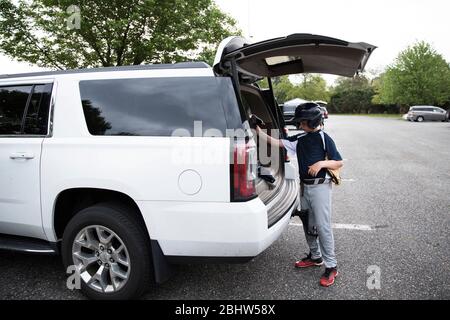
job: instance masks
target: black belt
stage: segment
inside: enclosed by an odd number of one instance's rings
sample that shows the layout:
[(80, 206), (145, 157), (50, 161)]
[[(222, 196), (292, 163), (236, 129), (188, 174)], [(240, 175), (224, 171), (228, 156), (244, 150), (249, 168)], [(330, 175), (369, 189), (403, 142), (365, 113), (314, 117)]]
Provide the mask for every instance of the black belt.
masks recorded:
[(308, 185), (314, 185), (318, 184), (329, 183), (330, 181), (330, 179), (324, 178), (317, 178), (315, 179), (303, 179), (302, 178), (301, 183)]

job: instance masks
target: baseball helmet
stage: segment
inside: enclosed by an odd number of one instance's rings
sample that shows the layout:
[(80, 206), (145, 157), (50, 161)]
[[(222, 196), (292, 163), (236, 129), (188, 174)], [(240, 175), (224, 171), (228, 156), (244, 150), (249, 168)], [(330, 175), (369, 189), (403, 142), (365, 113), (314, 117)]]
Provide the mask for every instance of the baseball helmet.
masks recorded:
[(323, 114), (318, 104), (311, 102), (306, 102), (308, 103), (303, 103), (298, 106), (295, 111), (294, 119), (293, 121), (297, 123), (304, 121), (307, 121), (307, 125), (312, 129), (314, 129), (319, 126), (322, 122)]

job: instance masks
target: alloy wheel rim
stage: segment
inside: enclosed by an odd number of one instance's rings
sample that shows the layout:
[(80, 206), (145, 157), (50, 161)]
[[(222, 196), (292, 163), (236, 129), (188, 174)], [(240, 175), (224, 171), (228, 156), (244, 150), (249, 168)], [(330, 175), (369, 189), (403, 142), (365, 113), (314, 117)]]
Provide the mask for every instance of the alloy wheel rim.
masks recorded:
[(111, 293), (119, 291), (126, 284), (129, 279), (131, 268), (130, 257), (127, 249), (121, 238), (111, 230), (103, 226), (97, 225), (92, 225), (84, 228), (78, 233), (74, 240), (72, 248), (72, 253), (73, 261), (82, 280), (92, 289), (98, 292), (107, 293)]

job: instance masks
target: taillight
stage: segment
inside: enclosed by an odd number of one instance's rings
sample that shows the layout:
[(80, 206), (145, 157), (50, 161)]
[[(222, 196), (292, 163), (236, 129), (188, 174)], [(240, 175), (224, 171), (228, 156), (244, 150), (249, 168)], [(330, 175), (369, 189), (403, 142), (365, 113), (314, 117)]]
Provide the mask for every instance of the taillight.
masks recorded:
[(253, 143), (236, 142), (234, 146), (233, 167), (233, 201), (241, 201), (248, 200), (256, 196), (255, 182), (257, 174), (257, 156), (255, 144)]

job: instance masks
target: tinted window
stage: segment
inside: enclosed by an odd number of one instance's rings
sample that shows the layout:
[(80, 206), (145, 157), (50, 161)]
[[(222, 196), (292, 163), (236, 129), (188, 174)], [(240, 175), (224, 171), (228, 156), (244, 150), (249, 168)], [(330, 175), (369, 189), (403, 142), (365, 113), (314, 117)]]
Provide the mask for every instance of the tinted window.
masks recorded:
[(22, 134), (31, 135), (46, 135), (47, 131), (50, 102), (50, 98), (52, 87), (51, 83), (46, 85), (36, 85), (18, 86), (0, 87), (0, 135), (18, 135)]
[(186, 129), (193, 136), (194, 121), (202, 121), (203, 135), (206, 130), (213, 128), (220, 130), (224, 136), (227, 125), (222, 104), (228, 99), (225, 95), (230, 94), (232, 87), (230, 79), (224, 78), (194, 77), (196, 78), (166, 78), (102, 80), (80, 81), (80, 90), (83, 108), (89, 132), (94, 135), (122, 135), (145, 136), (171, 136), (175, 129)]
[(8, 87), (0, 87), (0, 135), (15, 135), (21, 133), (22, 123), (23, 118), (28, 99), (32, 88), (32, 86), (12, 86)]
[(35, 85), (27, 110), (27, 114), (25, 120), (24, 133), (32, 135), (46, 135), (48, 130), (48, 121), (50, 105), (50, 99), (52, 86), (50, 83), (46, 85)]

